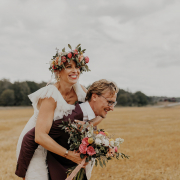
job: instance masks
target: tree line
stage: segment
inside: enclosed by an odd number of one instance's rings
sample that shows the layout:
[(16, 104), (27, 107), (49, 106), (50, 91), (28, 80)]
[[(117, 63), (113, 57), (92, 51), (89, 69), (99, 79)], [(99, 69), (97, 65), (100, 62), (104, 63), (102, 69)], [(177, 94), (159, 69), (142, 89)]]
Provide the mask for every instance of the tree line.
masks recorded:
[(0, 105), (3, 106), (27, 106), (31, 105), (31, 103), (28, 97), (28, 95), (34, 92), (40, 88), (45, 86), (46, 84), (46, 82), (37, 83), (33, 81), (25, 81), (21, 82), (17, 81), (13, 83), (12, 83), (7, 79), (4, 79), (0, 80)]
[[(25, 81), (21, 82), (17, 81), (13, 83), (12, 83), (7, 79), (4, 79), (0, 80), (0, 106), (27, 106), (31, 105), (31, 103), (28, 97), (28, 95), (32, 93), (45, 86), (46, 84), (46, 82), (37, 83), (33, 81)], [(117, 104), (121, 106), (144, 106), (148, 104), (152, 103), (152, 101), (151, 97), (146, 96), (145, 94), (140, 91), (133, 93), (120, 89), (117, 95)]]

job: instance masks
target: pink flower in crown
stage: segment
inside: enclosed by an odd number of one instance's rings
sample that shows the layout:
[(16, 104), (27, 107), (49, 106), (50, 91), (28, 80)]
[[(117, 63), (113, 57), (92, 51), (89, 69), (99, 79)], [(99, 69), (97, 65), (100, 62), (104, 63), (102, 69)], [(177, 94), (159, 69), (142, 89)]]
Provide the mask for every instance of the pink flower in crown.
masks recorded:
[(79, 55), (78, 58), (79, 62), (81, 62), (83, 59), (83, 54)]
[(62, 55), (61, 60), (64, 64), (65, 63), (67, 59), (65, 58), (67, 57), (63, 56)]
[(76, 48), (74, 51), (74, 55), (77, 55), (78, 54), (78, 50)]
[(101, 134), (105, 136), (107, 135), (103, 132), (101, 131), (98, 133)]
[(85, 154), (86, 154), (87, 148), (87, 146), (83, 144), (82, 143), (79, 147), (79, 149), (80, 153)]
[(87, 154), (91, 156), (95, 154), (96, 154), (96, 152), (92, 146), (89, 146), (87, 149)]
[(87, 146), (88, 145), (89, 145), (88, 141), (88, 137), (84, 137), (86, 138), (83, 138), (82, 143), (83, 144)]
[(87, 55), (85, 58), (85, 62), (88, 63), (89, 61), (89, 57)]
[(52, 68), (55, 70), (57, 69), (53, 64)]
[(67, 55), (70, 60), (72, 57), (72, 53), (68, 53), (68, 55)]
[(114, 147), (114, 148), (114, 149), (117, 154), (118, 150), (117, 146)]

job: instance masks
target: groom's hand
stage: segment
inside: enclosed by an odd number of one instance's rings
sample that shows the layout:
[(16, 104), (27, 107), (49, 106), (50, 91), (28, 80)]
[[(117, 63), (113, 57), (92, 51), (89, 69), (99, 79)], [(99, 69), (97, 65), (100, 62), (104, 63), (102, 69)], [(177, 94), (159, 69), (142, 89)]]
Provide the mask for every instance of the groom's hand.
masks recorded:
[[(80, 121), (80, 120), (75, 120), (76, 125), (80, 132), (82, 130), (83, 126), (86, 123), (84, 121)], [(81, 128), (80, 127), (81, 127)], [(80, 128), (80, 129), (79, 128)]]

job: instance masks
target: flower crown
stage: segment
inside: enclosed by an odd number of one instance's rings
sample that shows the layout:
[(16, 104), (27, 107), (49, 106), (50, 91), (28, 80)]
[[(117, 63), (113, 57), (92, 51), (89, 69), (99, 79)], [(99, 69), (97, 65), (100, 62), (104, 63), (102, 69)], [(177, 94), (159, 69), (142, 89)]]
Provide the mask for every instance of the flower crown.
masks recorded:
[(87, 65), (88, 61), (89, 63), (89, 58), (88, 56), (84, 57), (83, 54), (83, 52), (84, 54), (86, 49), (81, 50), (81, 44), (77, 45), (74, 51), (69, 43), (68, 46), (71, 50), (70, 52), (65, 52), (65, 48), (62, 49), (62, 52), (59, 52), (59, 49), (56, 48), (57, 51), (56, 52), (55, 56), (53, 56), (53, 57), (50, 62), (49, 61), (50, 66), (49, 70), (53, 73), (57, 71), (57, 70), (61, 71), (64, 67), (65, 70), (65, 66), (64, 63), (67, 62), (68, 62), (69, 64), (70, 60), (74, 60), (79, 68), (81, 73), (84, 71), (90, 71), (90, 70)]

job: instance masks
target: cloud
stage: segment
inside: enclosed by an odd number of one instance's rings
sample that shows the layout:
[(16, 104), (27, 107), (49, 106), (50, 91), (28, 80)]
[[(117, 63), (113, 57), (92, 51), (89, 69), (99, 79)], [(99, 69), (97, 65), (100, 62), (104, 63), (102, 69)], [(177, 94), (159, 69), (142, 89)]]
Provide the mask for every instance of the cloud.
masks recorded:
[[(33, 0), (28, 0), (24, 1), (20, 0), (7, 0), (1, 1), (0, 12), (0, 59), (1, 63), (0, 70), (0, 78), (10, 78), (12, 81), (19, 80), (49, 81), (51, 74), (48, 70), (48, 62), (55, 53), (56, 46), (60, 49), (64, 47), (69, 43), (74, 47), (81, 42), (83, 48), (87, 48), (86, 55), (90, 57), (90, 61), (89, 65), (92, 71), (82, 75), (80, 80), (82, 84), (87, 85), (98, 79), (103, 78), (111, 79), (117, 82), (120, 87), (134, 91), (141, 90), (150, 95), (159, 95), (163, 92), (169, 95), (174, 95), (179, 96), (179, 88), (174, 80), (174, 78), (180, 75), (177, 71), (179, 64), (180, 51), (179, 34), (180, 29), (179, 22), (180, 13), (179, 9), (180, 1), (156, 0), (138, 0), (134, 1), (130, 0), (116, 0), (112, 1), (104, 0), (94, 1), (96, 0), (86, 1), (78, 0), (74, 1), (56, 0), (52, 1), (42, 0), (37, 1)], [(165, 81), (164, 77), (172, 83), (170, 88)], [(176, 72), (174, 76), (173, 72)]]

